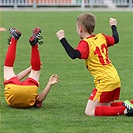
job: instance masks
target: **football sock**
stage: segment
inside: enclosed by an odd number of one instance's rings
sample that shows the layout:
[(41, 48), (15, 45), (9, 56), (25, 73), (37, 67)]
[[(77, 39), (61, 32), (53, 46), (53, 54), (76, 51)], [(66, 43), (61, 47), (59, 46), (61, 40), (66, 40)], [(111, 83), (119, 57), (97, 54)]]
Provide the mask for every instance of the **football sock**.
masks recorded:
[(112, 107), (110, 106), (97, 106), (95, 109), (95, 116), (111, 116), (124, 115), (124, 113), (125, 107), (123, 106)]
[(31, 65), (33, 70), (38, 71), (40, 70), (41, 63), (40, 60), (40, 53), (39, 55), (38, 45), (34, 45), (36, 46), (32, 46), (31, 59)]
[(112, 102), (110, 105), (111, 107), (122, 106), (122, 103), (124, 102)]
[[(124, 106), (122, 104), (124, 103), (122, 102), (112, 102), (110, 106), (114, 107), (119, 106)], [(133, 100), (131, 100), (130, 101), (133, 105)]]
[(16, 53), (16, 48), (17, 40), (16, 40), (12, 37), (10, 41), (10, 43), (8, 47), (8, 48), (5, 59), (4, 64), (6, 66), (13, 67), (14, 61), (15, 61)]
[(133, 100), (129, 100), (130, 101), (133, 105)]

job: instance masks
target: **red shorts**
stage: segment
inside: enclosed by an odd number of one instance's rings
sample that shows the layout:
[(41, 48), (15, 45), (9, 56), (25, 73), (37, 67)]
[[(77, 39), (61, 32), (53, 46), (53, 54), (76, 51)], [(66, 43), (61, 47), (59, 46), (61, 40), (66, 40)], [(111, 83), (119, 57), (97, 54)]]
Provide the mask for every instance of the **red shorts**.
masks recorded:
[(23, 85), (34, 85), (39, 86), (39, 83), (35, 80), (32, 78), (27, 78), (26, 80), (22, 81), (20, 81), (17, 77), (13, 77), (8, 80), (4, 81), (4, 86), (6, 84), (10, 84)]
[(98, 91), (95, 87), (94, 90), (92, 92), (90, 97), (89, 98), (90, 100), (95, 101), (97, 98), (98, 100), (98, 102), (102, 103), (106, 103), (111, 102), (115, 100), (118, 100), (120, 95), (120, 88), (116, 88), (115, 90), (106, 92), (98, 92)]

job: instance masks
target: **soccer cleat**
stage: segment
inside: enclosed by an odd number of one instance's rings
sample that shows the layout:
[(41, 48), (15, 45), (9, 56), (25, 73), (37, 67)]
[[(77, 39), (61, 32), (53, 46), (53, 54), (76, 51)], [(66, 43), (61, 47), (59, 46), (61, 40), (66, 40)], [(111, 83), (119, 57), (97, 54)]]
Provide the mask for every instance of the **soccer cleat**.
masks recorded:
[(16, 40), (18, 40), (20, 38), (21, 34), (22, 33), (18, 30), (14, 28), (9, 28), (10, 36), (8, 40), (8, 43), (9, 45), (12, 37)]
[(130, 101), (126, 100), (123, 102), (123, 106), (125, 106), (127, 110), (127, 111), (126, 115), (129, 116), (133, 116), (133, 105)]
[(43, 37), (39, 34), (41, 34), (41, 30), (38, 26), (37, 28), (34, 28), (32, 32), (33, 33), (29, 40), (29, 41), (31, 45), (31, 46), (35, 46), (37, 44), (41, 44), (39, 45), (43, 44), (43, 41), (38, 41), (41, 40)]

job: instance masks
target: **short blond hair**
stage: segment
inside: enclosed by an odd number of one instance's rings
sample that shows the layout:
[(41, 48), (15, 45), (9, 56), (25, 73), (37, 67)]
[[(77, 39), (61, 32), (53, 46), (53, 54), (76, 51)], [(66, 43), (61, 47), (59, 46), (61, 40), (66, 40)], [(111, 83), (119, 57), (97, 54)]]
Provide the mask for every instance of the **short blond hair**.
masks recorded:
[(85, 31), (86, 31), (90, 34), (92, 34), (94, 31), (96, 23), (96, 19), (95, 15), (94, 15), (91, 13), (85, 13), (81, 14), (77, 17), (76, 22), (77, 24), (83, 26)]

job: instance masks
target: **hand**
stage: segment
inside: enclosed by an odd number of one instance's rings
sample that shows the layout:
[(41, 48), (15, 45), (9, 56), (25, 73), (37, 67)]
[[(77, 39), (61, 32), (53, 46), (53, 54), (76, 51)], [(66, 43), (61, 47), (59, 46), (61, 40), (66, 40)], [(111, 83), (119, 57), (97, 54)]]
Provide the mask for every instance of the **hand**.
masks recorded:
[(111, 26), (114, 25), (116, 26), (117, 24), (117, 20), (114, 18), (110, 18), (110, 24)]
[(54, 74), (49, 78), (49, 82), (47, 82), (51, 85), (53, 85), (59, 82), (58, 77), (58, 75)]
[(59, 30), (56, 34), (59, 40), (60, 40), (65, 37), (65, 35), (64, 30)]

